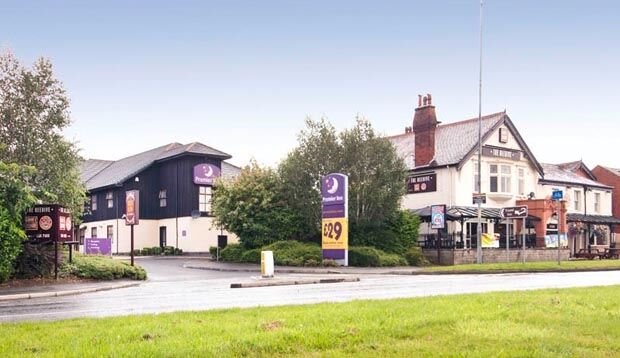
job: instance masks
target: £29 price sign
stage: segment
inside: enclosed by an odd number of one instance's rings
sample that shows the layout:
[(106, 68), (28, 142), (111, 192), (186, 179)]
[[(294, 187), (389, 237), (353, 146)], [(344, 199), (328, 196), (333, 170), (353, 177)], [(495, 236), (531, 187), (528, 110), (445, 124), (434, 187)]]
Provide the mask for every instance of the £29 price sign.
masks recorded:
[(330, 219), (322, 219), (322, 243), (323, 249), (348, 249), (348, 220), (345, 218), (332, 218)]

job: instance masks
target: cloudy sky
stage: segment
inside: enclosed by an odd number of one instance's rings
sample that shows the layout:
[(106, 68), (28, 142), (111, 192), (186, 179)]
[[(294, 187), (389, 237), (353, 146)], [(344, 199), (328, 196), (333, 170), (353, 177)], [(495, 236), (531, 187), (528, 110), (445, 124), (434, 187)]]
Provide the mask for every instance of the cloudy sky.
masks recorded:
[[(418, 94), (432, 93), (440, 121), (447, 123), (477, 116), (479, 0), (429, 1), (268, 1), (4, 1), (0, 5), (0, 46), (9, 48), (28, 65), (40, 56), (50, 57), (71, 98), (72, 126), (65, 135), (79, 142), (83, 155), (90, 158), (116, 159), (167, 143), (199, 141), (234, 155), (233, 164), (244, 165), (252, 158), (266, 164), (278, 163), (294, 145), (305, 116), (325, 116), (340, 129), (351, 126), (357, 114), (366, 116), (382, 134), (400, 134), (411, 122)], [(485, 0), (484, 28), (483, 114), (506, 110), (540, 162), (562, 162), (583, 159), (590, 167), (599, 164), (620, 167), (619, 149), (620, 109), (620, 1), (527, 1)]]

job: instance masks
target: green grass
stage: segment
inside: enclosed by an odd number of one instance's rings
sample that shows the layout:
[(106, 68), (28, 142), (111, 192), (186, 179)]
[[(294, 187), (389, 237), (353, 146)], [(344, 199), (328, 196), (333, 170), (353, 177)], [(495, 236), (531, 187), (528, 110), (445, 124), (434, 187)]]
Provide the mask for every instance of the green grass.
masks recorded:
[(445, 266), (438, 266), (426, 267), (422, 270), (432, 272), (482, 272), (525, 271), (551, 271), (560, 270), (565, 271), (607, 269), (620, 269), (620, 260), (579, 260), (575, 261), (562, 261), (560, 265), (555, 261), (546, 262), (506, 263), (491, 263)]
[(61, 275), (66, 276), (74, 276), (84, 278), (107, 280), (127, 278), (137, 280), (145, 280), (147, 276), (146, 271), (138, 265), (132, 266), (127, 262), (116, 260), (106, 256), (74, 254), (73, 263), (65, 262), (61, 268)]
[(299, 356), (349, 357), (353, 355), (370, 357), (397, 356), (403, 357), (426, 356), (558, 356), (603, 357), (620, 356), (620, 286), (512, 292), (376, 301), (358, 301), (346, 303), (329, 303), (314, 305), (190, 312), (97, 319), (78, 319), (56, 322), (0, 324), (0, 357), (14, 357), (32, 355), (66, 357), (99, 356), (108, 357), (166, 357)]

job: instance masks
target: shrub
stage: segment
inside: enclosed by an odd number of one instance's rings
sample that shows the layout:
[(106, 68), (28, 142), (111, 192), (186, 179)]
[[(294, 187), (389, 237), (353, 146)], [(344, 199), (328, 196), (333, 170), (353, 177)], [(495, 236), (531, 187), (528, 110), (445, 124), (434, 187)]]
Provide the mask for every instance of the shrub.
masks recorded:
[(311, 243), (304, 243), (293, 240), (288, 240), (284, 241), (279, 241), (264, 247), (260, 251), (273, 251), (275, 265), (294, 266), (302, 266), (309, 261), (318, 263), (322, 262), (322, 251), (319, 245)]
[(179, 248), (174, 248), (174, 255), (181, 255), (183, 254), (183, 250)]
[(417, 241), (419, 225), (419, 218), (407, 211), (400, 210), (389, 221), (379, 226), (360, 226), (352, 227), (350, 234), (350, 244), (353, 246), (371, 246), (389, 253), (394, 253), (402, 256), (406, 252), (408, 248), (415, 244)]
[(106, 256), (84, 255), (76, 254), (73, 258), (73, 263), (66, 263), (61, 266), (60, 271), (62, 276), (74, 276), (84, 278), (107, 280), (126, 278), (137, 280), (142, 280), (146, 279), (146, 272), (141, 266), (132, 266), (128, 263), (123, 261), (115, 260)]
[(367, 267), (375, 267), (380, 266), (380, 259), (379, 250), (372, 247), (366, 247), (363, 246), (359, 247), (350, 247), (348, 254), (349, 266)]
[(150, 256), (151, 254), (151, 248), (147, 247), (144, 247), (141, 251), (141, 255), (146, 256)]
[(407, 261), (403, 257), (396, 254), (382, 253), (384, 254), (380, 254), (380, 266), (385, 267), (401, 266), (405, 266), (407, 265)]
[(230, 244), (220, 251), (220, 255), (223, 260), (229, 262), (242, 262), (242, 256), (244, 251), (243, 247), (239, 244)]
[[(48, 277), (52, 275), (54, 268), (54, 258), (55, 256), (53, 244), (33, 244), (24, 242), (22, 251), (15, 261), (15, 277), (20, 278)], [(63, 262), (63, 251), (59, 245), (59, 264)]]
[(157, 246), (150, 248), (151, 255), (161, 255), (162, 251), (161, 247)]
[(175, 247), (171, 246), (165, 246), (163, 249), (163, 254), (167, 256), (174, 255), (175, 249)]
[(414, 246), (409, 248), (409, 249), (405, 254), (405, 258), (408, 264), (412, 266), (424, 266), (429, 264), (428, 260), (425, 257), (421, 248), (416, 246)]
[(210, 248), (209, 246), (209, 252), (212, 257), (215, 258), (217, 257), (217, 249), (219, 249), (215, 246), (211, 246)]
[(260, 263), (261, 261), (261, 249), (252, 249), (243, 252), (241, 259), (243, 262), (256, 263)]
[(337, 267), (338, 265), (338, 263), (334, 260), (330, 259), (326, 259), (322, 261), (322, 266), (327, 267)]

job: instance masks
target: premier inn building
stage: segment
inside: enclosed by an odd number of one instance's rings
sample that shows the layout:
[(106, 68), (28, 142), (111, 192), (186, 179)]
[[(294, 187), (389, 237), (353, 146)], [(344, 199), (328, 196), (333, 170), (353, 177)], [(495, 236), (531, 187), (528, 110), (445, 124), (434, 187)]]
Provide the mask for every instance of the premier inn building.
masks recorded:
[(211, 210), (211, 198), (215, 179), (221, 176), (225, 179), (235, 177), (241, 169), (226, 162), (232, 156), (200, 143), (188, 144), (172, 143), (115, 161), (90, 159), (81, 164), (81, 178), (88, 192), (88, 201), (82, 223), (79, 229), (79, 236), (81, 243), (86, 238), (111, 238), (112, 253), (128, 253), (130, 249), (130, 229), (123, 218), (125, 211), (125, 197), (127, 190), (139, 190), (139, 224), (134, 227), (134, 248), (173, 246), (187, 252), (207, 252), (210, 246), (218, 246), (218, 239), (230, 242), (238, 241), (235, 236), (220, 229), (214, 225)]
[[(419, 215), (423, 221), (420, 234), (420, 244), (429, 259), (444, 264), (475, 263), (478, 225), (477, 209), (472, 200), (473, 193), (486, 193), (486, 202), (482, 206), (481, 228), (484, 236), (493, 240), (492, 247), (483, 247), (483, 260), (487, 262), (512, 260), (519, 262), (522, 258), (523, 235), (525, 239), (527, 260), (552, 260), (557, 258), (557, 235), (559, 229), (562, 246), (561, 255), (566, 259), (586, 250), (602, 250), (616, 244), (612, 228), (620, 222), (612, 216), (611, 187), (596, 181), (589, 169), (580, 161), (555, 165), (539, 163), (512, 121), (505, 111), (482, 116), (481, 188), (475, 187), (478, 180), (478, 118), (442, 124), (437, 118), (431, 95), (419, 98), (412, 125), (405, 128), (405, 133), (388, 137), (406, 164), (408, 171), (407, 193), (402, 200), (402, 207)], [(430, 229), (430, 205), (446, 205), (446, 228), (441, 230)], [(507, 220), (501, 217), (500, 208), (527, 205), (530, 215), (524, 220)], [(560, 203), (550, 200), (553, 189), (563, 190), (564, 198)], [(510, 251), (506, 252), (507, 240)]]

